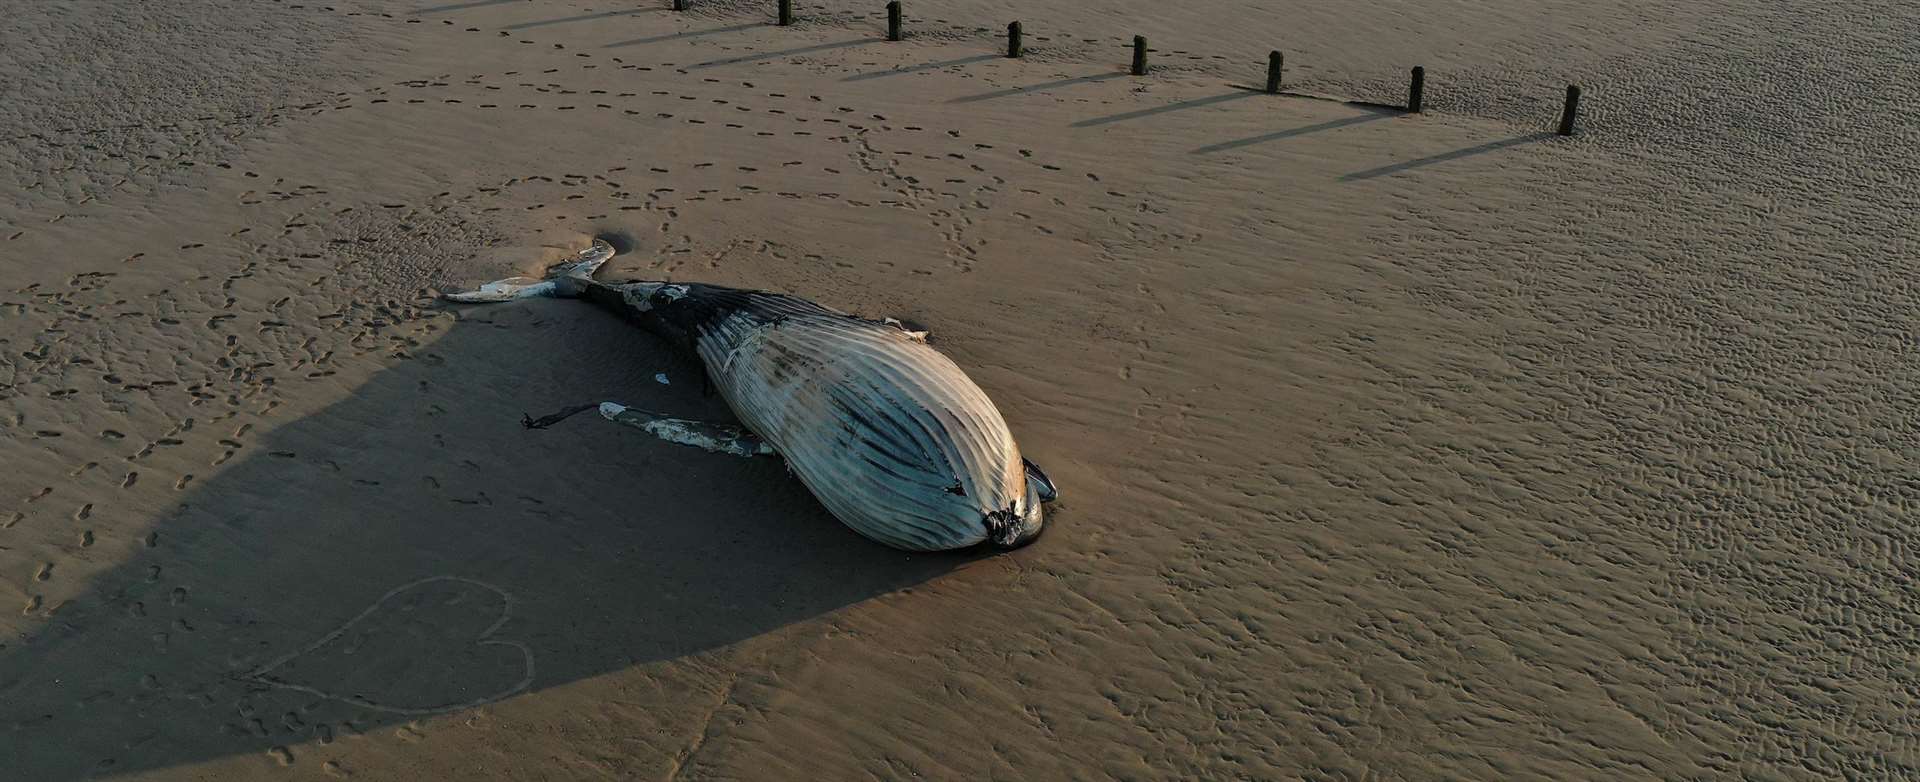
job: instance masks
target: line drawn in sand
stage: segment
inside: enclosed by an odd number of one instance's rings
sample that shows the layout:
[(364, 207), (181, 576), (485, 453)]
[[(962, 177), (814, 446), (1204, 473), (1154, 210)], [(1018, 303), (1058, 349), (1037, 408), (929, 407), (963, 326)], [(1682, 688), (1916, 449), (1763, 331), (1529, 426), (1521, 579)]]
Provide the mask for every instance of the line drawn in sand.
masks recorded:
[[(496, 638), (494, 634), (512, 618), (513, 596), (489, 583), (457, 576), (431, 576), (395, 587), (348, 621), (304, 647), (273, 660), (243, 676), (243, 680), (345, 702), (380, 711), (408, 715), (440, 714), (503, 700), (529, 688), (535, 675), (534, 656), (521, 642)], [(514, 680), (509, 686), (487, 689), (487, 694), (442, 702), (447, 694), (471, 691), (465, 680), (476, 678), (475, 671), (461, 662), (495, 663)], [(478, 624), (492, 606), (469, 602), (474, 597), (498, 599), (497, 618), (470, 635), (461, 631)]]

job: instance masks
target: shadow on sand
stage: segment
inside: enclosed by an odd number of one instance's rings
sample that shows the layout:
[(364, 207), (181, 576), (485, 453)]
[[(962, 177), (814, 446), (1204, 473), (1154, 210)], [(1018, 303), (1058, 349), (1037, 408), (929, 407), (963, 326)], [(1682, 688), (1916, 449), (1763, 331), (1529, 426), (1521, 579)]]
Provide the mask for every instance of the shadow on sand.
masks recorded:
[(519, 417), (573, 403), (609, 398), (685, 416), (729, 418), (720, 399), (701, 397), (699, 368), (671, 355), (651, 337), (581, 302), (531, 301), (463, 311), (442, 336), (310, 416), (274, 425), (152, 525), (156, 538), (128, 544), (119, 563), (89, 583), (89, 593), (55, 610), (35, 636), (0, 650), (0, 777), (54, 782), (156, 769), (314, 741), (505, 698), (732, 644), (936, 577), (969, 560), (970, 555), (910, 555), (869, 543), (841, 526), (772, 458), (747, 460), (671, 445), (588, 415), (540, 432), (521, 428)]
[(1264, 93), (1244, 89), (1229, 93), (1190, 100), (1138, 110), (1077, 121), (1072, 123), (1071, 127), (1089, 127), (1136, 119), (1227, 102), (1262, 96)]
[(679, 40), (683, 40), (712, 35), (746, 31), (772, 25), (765, 22), (753, 22), (714, 28), (692, 30), (628, 40), (606, 44), (603, 48), (615, 48), (651, 44)]
[(597, 20), (666, 11), (666, 6), (650, 8), (626, 9), (531, 21), (513, 24), (502, 27), (503, 30), (521, 30), (547, 26)]
[(864, 38), (817, 44), (800, 47), (708, 61), (686, 66), (686, 70), (695, 70), (756, 62), (846, 48), (874, 43), (874, 39)]
[(1106, 81), (1127, 76), (1127, 72), (1114, 72), (1067, 78), (954, 98), (948, 103), (968, 103), (1027, 94), (1082, 84)]
[(451, 12), (486, 6), (516, 2), (520, 0), (472, 0), (472, 1), (422, 8), (411, 11), (409, 15), (421, 15)]
[(844, 82), (862, 81), (898, 75), (935, 70), (983, 62), (1001, 58), (999, 54), (982, 54), (942, 61), (930, 62), (898, 67), (892, 69), (859, 73), (843, 78)]
[(1487, 153), (1511, 147), (1555, 138), (1556, 134), (1542, 131), (1495, 141), (1367, 170), (1347, 174), (1340, 177), (1340, 181), (1360, 181)]
[(1403, 115), (1404, 111), (1382, 107), (1360, 107), (1365, 109), (1366, 113), (1328, 121), (1205, 146), (1191, 150), (1190, 154), (1210, 154), (1268, 142), (1326, 131), (1377, 120)]

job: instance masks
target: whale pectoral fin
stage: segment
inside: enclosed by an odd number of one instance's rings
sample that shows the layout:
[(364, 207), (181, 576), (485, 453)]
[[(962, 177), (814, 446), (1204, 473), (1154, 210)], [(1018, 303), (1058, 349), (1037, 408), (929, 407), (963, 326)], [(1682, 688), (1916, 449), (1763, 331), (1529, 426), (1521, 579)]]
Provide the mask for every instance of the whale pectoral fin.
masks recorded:
[(737, 426), (669, 417), (611, 402), (599, 404), (600, 414), (609, 420), (642, 429), (667, 442), (698, 447), (713, 452), (746, 457), (778, 454), (766, 441)]
[(1056, 486), (1041, 468), (1030, 460), (1022, 458), (1024, 468), (1026, 476), (1031, 483), (1035, 484), (1039, 498), (1043, 502), (1052, 502), (1058, 498), (1058, 492)]
[(883, 323), (899, 330), (910, 339), (917, 342), (926, 343), (930, 336), (930, 331), (916, 328), (896, 318), (890, 317), (883, 319)]
[(616, 254), (615, 248), (605, 240), (596, 238), (588, 247), (567, 260), (548, 267), (545, 276), (549, 279), (563, 277), (578, 279), (591, 279), (597, 270)]

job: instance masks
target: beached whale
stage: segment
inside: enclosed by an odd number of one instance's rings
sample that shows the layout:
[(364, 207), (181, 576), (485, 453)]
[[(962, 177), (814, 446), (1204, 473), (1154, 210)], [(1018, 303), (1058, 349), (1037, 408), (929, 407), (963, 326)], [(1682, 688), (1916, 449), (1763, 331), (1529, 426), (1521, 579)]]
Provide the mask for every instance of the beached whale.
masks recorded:
[(1055, 486), (1037, 466), (1023, 458), (1005, 421), (983, 391), (952, 361), (896, 322), (861, 319), (794, 296), (709, 285), (656, 282), (605, 283), (591, 277), (616, 251), (598, 239), (574, 259), (551, 268), (544, 279), (512, 278), (443, 297), (453, 302), (494, 302), (533, 297), (583, 298), (623, 314), (703, 362), (710, 381), (746, 428), (666, 417), (611, 402), (578, 406), (527, 424), (540, 428), (583, 410), (597, 408), (606, 418), (639, 427), (665, 440), (743, 456), (778, 455), (834, 516), (862, 535), (897, 548), (918, 551), (958, 549), (985, 543), (1011, 549), (1035, 540), (1044, 528), (1043, 504), (1056, 498)]

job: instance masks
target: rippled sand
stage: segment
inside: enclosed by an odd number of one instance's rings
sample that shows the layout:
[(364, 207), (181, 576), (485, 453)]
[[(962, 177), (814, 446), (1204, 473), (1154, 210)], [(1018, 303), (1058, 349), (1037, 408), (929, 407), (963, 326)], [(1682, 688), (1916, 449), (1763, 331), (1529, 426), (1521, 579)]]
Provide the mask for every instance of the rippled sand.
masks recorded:
[[(9, 3), (0, 44), (0, 455), (0, 778), (208, 779), (1899, 778), (1920, 775), (1914, 658), (1920, 197), (1914, 7), (1890, 2), (1103, 3), (908, 2), (906, 41), (885, 42), (881, 6), (800, 4), (796, 26), (771, 26), (771, 5), (693, 0), (689, 12), (604, 0), (70, 1)], [(571, 300), (447, 310), (432, 291), (540, 269), (599, 235), (623, 249), (603, 275), (694, 280), (795, 292), (853, 312), (916, 321), (996, 399), (1027, 451), (1064, 489), (1047, 537), (1009, 556), (912, 556), (870, 544), (836, 523), (778, 463), (710, 456), (587, 418), (528, 432), (519, 417), (604, 399), (708, 419), (729, 415), (692, 366), (617, 319)], [(1400, 103), (1411, 65), (1428, 71), (1422, 116), (1346, 102)], [(1579, 136), (1550, 135), (1569, 82), (1587, 90)], [(1255, 93), (1269, 48), (1287, 55), (1291, 98)], [(1149, 76), (1125, 74), (1133, 34), (1152, 42)], [(1027, 58), (995, 57), (1014, 18), (1027, 29)]]

